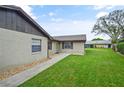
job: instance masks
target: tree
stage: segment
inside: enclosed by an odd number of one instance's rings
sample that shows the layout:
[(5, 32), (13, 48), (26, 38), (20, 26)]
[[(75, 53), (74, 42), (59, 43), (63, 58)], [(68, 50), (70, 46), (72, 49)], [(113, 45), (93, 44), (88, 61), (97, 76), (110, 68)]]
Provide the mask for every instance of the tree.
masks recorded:
[(116, 45), (118, 41), (118, 40), (122, 34), (123, 32), (124, 34), (124, 10), (116, 10), (112, 12), (107, 15), (104, 16), (97, 19), (97, 21), (93, 28), (92, 33), (96, 33), (96, 35), (101, 34), (105, 34), (109, 36), (112, 40), (112, 44), (113, 50), (117, 51), (115, 50), (117, 50)]
[(121, 39), (124, 39), (124, 31), (121, 36)]
[(101, 38), (96, 38), (92, 39), (92, 41), (99, 40), (104, 40)]

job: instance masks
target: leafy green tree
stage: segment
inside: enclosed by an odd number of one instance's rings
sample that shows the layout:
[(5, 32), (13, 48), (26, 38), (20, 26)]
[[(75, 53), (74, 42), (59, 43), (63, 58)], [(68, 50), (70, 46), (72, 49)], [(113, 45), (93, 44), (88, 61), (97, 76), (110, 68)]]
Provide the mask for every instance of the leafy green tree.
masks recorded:
[(117, 48), (117, 43), (119, 39), (122, 34), (123, 32), (124, 34), (124, 10), (116, 10), (112, 12), (105, 16), (98, 18), (96, 23), (93, 28), (92, 33), (96, 33), (96, 35), (100, 34), (104, 34), (108, 35), (111, 39), (112, 40), (112, 44), (113, 50), (115, 50), (116, 52)]
[(121, 39), (124, 39), (124, 31), (121, 36)]
[(104, 40), (101, 38), (96, 38), (92, 39), (92, 41), (99, 40)]

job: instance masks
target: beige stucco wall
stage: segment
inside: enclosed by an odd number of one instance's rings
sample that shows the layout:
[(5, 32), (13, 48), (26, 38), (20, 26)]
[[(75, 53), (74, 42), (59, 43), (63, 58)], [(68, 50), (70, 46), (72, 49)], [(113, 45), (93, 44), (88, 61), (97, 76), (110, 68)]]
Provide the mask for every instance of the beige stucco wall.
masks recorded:
[(59, 42), (55, 41), (52, 41), (52, 50), (49, 50), (49, 55), (55, 54), (55, 53), (59, 51), (59, 46), (58, 48), (59, 44), (58, 46)]
[(61, 49), (60, 47), (61, 51), (61, 52), (74, 54), (79, 55), (83, 55), (85, 53), (84, 48), (84, 43), (82, 42), (73, 42), (73, 49), (62, 49), (62, 42), (60, 45)]
[(93, 46), (95, 46), (95, 48), (108, 48), (108, 45), (106, 44), (97, 44)]
[[(0, 28), (0, 69), (3, 68), (10, 66), (13, 66), (23, 64), (29, 63), (37, 60), (47, 58), (47, 46), (48, 42), (47, 44), (48, 39), (46, 37), (38, 36), (30, 34), (14, 31), (9, 30)], [(32, 53), (32, 38), (39, 39), (41, 39), (41, 52)]]

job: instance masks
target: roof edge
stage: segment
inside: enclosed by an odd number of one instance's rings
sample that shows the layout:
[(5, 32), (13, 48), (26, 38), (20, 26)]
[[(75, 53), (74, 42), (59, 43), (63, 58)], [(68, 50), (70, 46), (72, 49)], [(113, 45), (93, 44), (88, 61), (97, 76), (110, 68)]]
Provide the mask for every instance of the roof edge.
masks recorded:
[(29, 20), (37, 27), (41, 30), (42, 33), (44, 33), (44, 35), (50, 39), (52, 39), (52, 36), (45, 31), (37, 22), (24, 11), (21, 7), (13, 5), (0, 5), (0, 7), (10, 9), (18, 12), (22, 12), (20, 13), (22, 14)]

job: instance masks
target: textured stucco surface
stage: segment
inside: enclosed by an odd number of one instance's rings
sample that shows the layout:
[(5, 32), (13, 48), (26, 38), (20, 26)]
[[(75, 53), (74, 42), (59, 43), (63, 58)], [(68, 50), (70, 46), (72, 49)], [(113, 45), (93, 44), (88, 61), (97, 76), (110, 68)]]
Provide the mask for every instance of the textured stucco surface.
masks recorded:
[(55, 41), (52, 41), (52, 50), (49, 50), (49, 54), (51, 55), (54, 54), (60, 50), (59, 47), (59, 42)]
[(85, 53), (84, 48), (84, 42), (75, 42), (77, 41), (73, 42), (73, 49), (62, 49), (62, 42), (58, 43), (57, 41), (53, 41), (52, 44), (52, 50), (49, 50), (49, 53), (50, 55), (56, 53), (58, 51), (62, 53), (69, 53), (79, 55), (83, 55)]
[(32, 68), (24, 71), (13, 76), (5, 80), (1, 80), (0, 83), (0, 87), (15, 87), (21, 84), (27, 80), (33, 77), (39, 73), (43, 71), (49, 67), (60, 61), (62, 59), (69, 55), (71, 54), (69, 54), (65, 53), (67, 54), (63, 53), (61, 54), (60, 54), (47, 61), (35, 66), (35, 67)]
[[(0, 69), (5, 68), (10, 66), (14, 66), (22, 64), (26, 64), (37, 60), (42, 59), (47, 57), (47, 43), (48, 39), (46, 37), (38, 36), (30, 34), (19, 32), (14, 31), (1, 28), (0, 29)], [(39, 39), (41, 39), (41, 52), (33, 53), (32, 52), (32, 38)]]
[(60, 48), (61, 50), (59, 51), (66, 53), (76, 54), (79, 55), (83, 55), (85, 51), (84, 50), (84, 43), (82, 42), (73, 42), (73, 49), (62, 49), (62, 43), (60, 44)]

